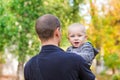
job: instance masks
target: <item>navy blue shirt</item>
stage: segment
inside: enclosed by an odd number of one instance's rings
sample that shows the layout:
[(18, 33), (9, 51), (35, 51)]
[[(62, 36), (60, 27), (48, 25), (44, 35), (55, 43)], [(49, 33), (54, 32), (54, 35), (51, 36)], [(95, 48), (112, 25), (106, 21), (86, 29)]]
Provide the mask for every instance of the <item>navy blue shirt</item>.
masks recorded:
[(47, 46), (42, 46), (41, 52), (37, 55), (31, 58), (26, 64), (24, 68), (24, 74), (25, 80), (95, 80), (95, 76), (94, 76), (89, 68), (89, 67), (85, 60), (80, 56), (79, 56), (76, 54), (67, 53), (58, 47), (53, 45), (45, 45)]

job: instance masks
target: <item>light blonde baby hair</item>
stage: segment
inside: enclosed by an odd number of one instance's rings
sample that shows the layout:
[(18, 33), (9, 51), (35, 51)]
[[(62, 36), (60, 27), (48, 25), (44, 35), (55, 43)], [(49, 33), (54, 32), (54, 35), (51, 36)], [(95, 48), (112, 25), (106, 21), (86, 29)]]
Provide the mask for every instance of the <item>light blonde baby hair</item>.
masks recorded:
[(86, 30), (85, 26), (79, 23), (75, 23), (71, 24), (68, 28), (68, 33), (69, 33), (71, 28), (74, 28), (79, 27), (80, 28), (82, 32), (86, 34)]

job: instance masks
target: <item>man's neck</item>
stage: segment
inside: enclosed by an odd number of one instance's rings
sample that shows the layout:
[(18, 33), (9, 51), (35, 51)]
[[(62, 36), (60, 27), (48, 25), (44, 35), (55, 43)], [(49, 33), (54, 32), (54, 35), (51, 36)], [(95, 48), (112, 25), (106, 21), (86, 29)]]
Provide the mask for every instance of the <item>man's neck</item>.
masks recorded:
[(50, 40), (42, 42), (42, 45), (53, 45), (58, 46), (58, 43), (55, 41)]

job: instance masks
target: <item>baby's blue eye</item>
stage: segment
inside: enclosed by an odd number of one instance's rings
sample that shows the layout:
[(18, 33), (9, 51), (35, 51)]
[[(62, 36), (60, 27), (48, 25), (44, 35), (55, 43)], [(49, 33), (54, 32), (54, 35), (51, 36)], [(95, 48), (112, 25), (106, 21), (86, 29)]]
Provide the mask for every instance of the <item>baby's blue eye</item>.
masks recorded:
[(80, 37), (83, 35), (78, 35)]
[(73, 35), (69, 36), (72, 37), (76, 37)]

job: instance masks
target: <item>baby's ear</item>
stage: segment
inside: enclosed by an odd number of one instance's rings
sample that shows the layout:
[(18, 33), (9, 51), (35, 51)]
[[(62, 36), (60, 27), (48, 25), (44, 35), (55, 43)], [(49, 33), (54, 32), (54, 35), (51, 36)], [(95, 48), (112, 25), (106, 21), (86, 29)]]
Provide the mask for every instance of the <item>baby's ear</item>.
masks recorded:
[(88, 37), (86, 34), (85, 39), (86, 42), (88, 38)]
[(68, 34), (67, 36), (68, 41), (69, 39)]
[(88, 39), (88, 36), (86, 34), (85, 38)]

